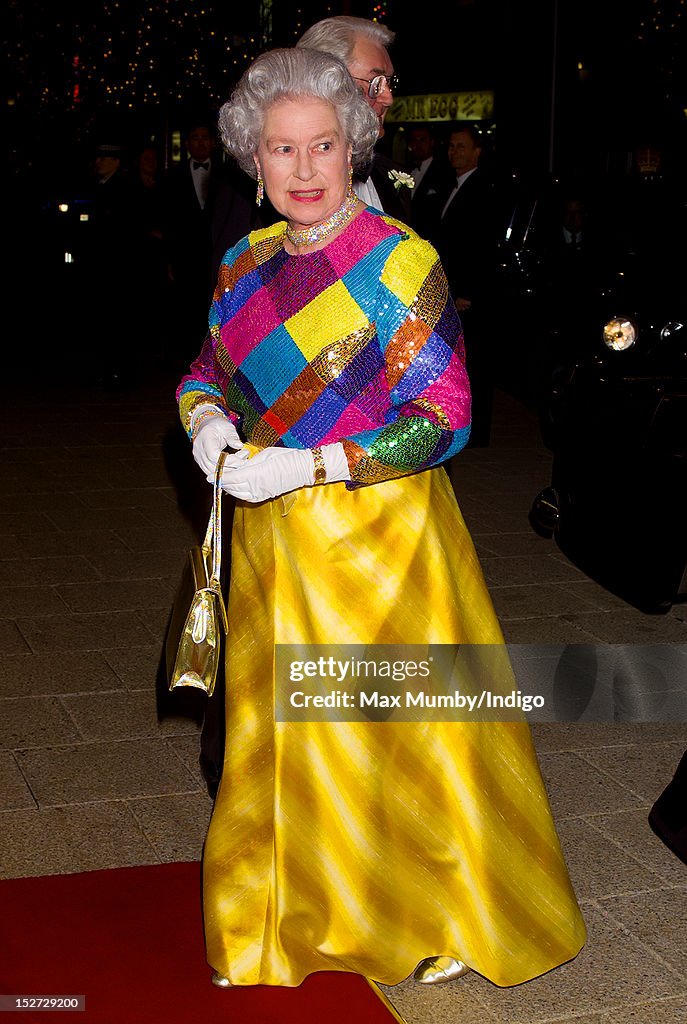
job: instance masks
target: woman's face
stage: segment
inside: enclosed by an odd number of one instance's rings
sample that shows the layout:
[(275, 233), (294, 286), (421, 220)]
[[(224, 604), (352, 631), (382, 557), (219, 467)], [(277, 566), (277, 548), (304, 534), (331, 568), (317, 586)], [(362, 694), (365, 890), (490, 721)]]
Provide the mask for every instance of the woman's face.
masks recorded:
[(331, 216), (342, 204), (348, 187), (351, 147), (346, 141), (335, 108), (325, 101), (310, 96), (278, 101), (267, 110), (259, 146), (254, 158), (263, 178), (266, 192), (274, 207), (298, 229), (315, 225)]

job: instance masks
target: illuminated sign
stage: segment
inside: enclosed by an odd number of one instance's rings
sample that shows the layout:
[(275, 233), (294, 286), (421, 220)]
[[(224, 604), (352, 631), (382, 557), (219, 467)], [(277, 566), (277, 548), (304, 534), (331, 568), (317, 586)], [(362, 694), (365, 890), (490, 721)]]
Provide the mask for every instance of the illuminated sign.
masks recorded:
[(402, 97), (396, 97), (385, 117), (387, 122), (443, 122), (469, 120), (487, 120), (493, 118), (494, 96), (493, 91), (474, 91), (468, 92), (430, 94)]

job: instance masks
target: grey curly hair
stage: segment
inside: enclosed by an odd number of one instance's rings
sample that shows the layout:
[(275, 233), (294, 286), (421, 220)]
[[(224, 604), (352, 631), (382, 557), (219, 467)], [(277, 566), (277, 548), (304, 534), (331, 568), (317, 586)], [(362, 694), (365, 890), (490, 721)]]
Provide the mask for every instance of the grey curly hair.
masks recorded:
[(334, 16), (320, 21), (310, 27), (298, 41), (297, 46), (311, 48), (332, 54), (348, 65), (358, 37), (362, 36), (388, 49), (394, 41), (395, 34), (383, 24), (362, 18), (350, 16)]
[(352, 163), (355, 169), (369, 162), (379, 129), (377, 117), (354, 84), (344, 64), (330, 54), (304, 48), (271, 50), (259, 56), (242, 76), (229, 101), (222, 106), (219, 115), (219, 129), (223, 144), (242, 169), (255, 179), (257, 175), (253, 157), (258, 148), (266, 112), (273, 103), (288, 98), (313, 97), (329, 103), (335, 108), (346, 139), (352, 148)]

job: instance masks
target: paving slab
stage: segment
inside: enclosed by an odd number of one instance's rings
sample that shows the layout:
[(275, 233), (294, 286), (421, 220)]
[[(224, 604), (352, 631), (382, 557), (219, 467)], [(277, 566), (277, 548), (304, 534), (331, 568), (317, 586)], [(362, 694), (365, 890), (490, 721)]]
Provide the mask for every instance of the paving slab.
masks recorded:
[(82, 652), (68, 651), (61, 655), (47, 654), (22, 654), (6, 655), (0, 663), (0, 698), (87, 692), (102, 690), (109, 691), (121, 688), (123, 682), (107, 662), (101, 652)]
[(188, 792), (202, 788), (163, 739), (144, 739), (85, 743), (77, 745), (47, 747), (33, 750), (17, 750), (15, 757), (41, 808), (71, 804)]
[(122, 802), (113, 801), (63, 807), (8, 811), (0, 814), (0, 879), (71, 873), (110, 868), (159, 863), (158, 857), (129, 808)]

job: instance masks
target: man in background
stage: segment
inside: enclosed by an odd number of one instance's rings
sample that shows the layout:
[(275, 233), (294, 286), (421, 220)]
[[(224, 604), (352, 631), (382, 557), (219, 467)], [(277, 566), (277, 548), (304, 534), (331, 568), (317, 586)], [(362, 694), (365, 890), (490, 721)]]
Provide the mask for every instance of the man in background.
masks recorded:
[(165, 236), (168, 248), (169, 270), (174, 292), (178, 335), (176, 348), (181, 360), (198, 349), (207, 330), (207, 316), (212, 294), (212, 220), (216, 196), (223, 178), (222, 161), (215, 156), (215, 138), (209, 122), (199, 119), (189, 125), (185, 138), (187, 154), (180, 164), (169, 169), (165, 185)]
[[(397, 79), (389, 52), (395, 36), (385, 25), (365, 19), (347, 16), (338, 16), (324, 19), (314, 25), (302, 36), (297, 45), (330, 53), (342, 61), (379, 120), (380, 138), (384, 135), (384, 120), (393, 100), (393, 93), (397, 86)], [(367, 173), (355, 175), (353, 182), (354, 191), (363, 202), (408, 224), (412, 224), (411, 184), (400, 184), (397, 173), (406, 170), (376, 149)]]
[[(126, 383), (133, 366), (133, 342), (138, 313), (133, 300), (135, 280), (133, 256), (136, 238), (134, 227), (132, 191), (124, 168), (125, 148), (117, 139), (101, 143), (96, 147), (93, 158), (94, 180), (90, 189), (92, 205), (85, 233), (85, 248), (77, 267), (82, 283), (83, 300), (91, 322), (98, 323), (98, 345), (93, 353), (98, 381), (108, 389), (118, 389)], [(102, 315), (103, 294), (106, 298), (107, 315)]]
[(439, 227), (442, 210), (455, 180), (453, 172), (446, 158), (437, 154), (435, 136), (427, 126), (417, 125), (410, 130), (408, 146), (412, 168), (411, 172), (415, 183), (412, 190), (412, 205), (413, 227), (423, 237), (429, 239), (435, 237)]
[(490, 183), (479, 167), (483, 141), (474, 126), (467, 122), (451, 133), (448, 148), (448, 159), (453, 171), (453, 186), (443, 208), (435, 241), (465, 333), (466, 363), (472, 391), (472, 425), (470, 445), (482, 447), (489, 445), (493, 398), (492, 364), (494, 339), (490, 337), (489, 304), (493, 285), (497, 243), (495, 202)]

